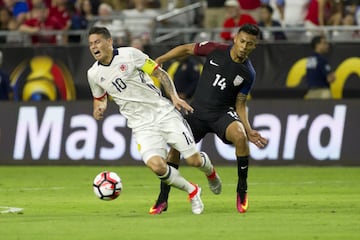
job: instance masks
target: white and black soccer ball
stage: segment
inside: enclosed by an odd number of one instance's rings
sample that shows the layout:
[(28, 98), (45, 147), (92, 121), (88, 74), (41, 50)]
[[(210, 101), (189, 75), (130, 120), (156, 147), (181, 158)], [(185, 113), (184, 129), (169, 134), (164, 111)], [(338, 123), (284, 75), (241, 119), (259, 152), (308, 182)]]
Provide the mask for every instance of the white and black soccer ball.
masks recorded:
[(99, 199), (104, 200), (113, 200), (117, 198), (120, 194), (122, 190), (123, 186), (122, 185), (121, 179), (117, 173), (108, 171), (103, 171), (96, 176), (93, 182), (93, 190), (95, 194)]

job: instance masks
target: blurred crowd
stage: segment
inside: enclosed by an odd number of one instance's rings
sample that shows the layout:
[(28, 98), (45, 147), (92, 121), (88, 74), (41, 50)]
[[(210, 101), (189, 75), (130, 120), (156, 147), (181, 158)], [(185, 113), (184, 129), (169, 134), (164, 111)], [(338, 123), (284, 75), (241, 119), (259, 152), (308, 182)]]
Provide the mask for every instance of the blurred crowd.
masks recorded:
[[(79, 42), (81, 34), (77, 34), (75, 30), (83, 31), (93, 25), (108, 27), (116, 38), (118, 46), (131, 43), (131, 39), (140, 38), (144, 41), (148, 41), (154, 18), (160, 13), (161, 7), (161, 1), (143, 0), (0, 0), (0, 31), (10, 31), (10, 34), (3, 35), (0, 37), (0, 43), (19, 43), (28, 40), (33, 44), (42, 43), (53, 43), (62, 44)], [(25, 39), (17, 34), (11, 34), (13, 32), (26, 33), (31, 36), (30, 39)], [(64, 34), (62, 35), (54, 34), (60, 31), (68, 31), (70, 30), (76, 34), (72, 35)]]
[[(235, 28), (245, 23), (257, 23), (262, 29), (261, 39), (270, 41), (279, 40), (294, 39), (298, 40), (302, 39), (307, 40), (320, 33), (324, 33), (322, 26), (333, 26), (341, 29), (341, 26), (360, 26), (360, 0), (263, 0), (230, 0), (222, 1), (224, 6), (216, 5), (212, 5), (216, 2), (217, 4), (221, 1), (214, 1), (208, 0), (208, 8), (205, 12), (205, 20), (208, 11), (213, 11), (212, 8), (217, 9), (219, 15), (221, 11), (225, 11), (224, 17), (217, 22), (210, 24), (206, 21), (206, 28), (218, 27), (227, 28)], [(338, 30), (337, 31), (327, 32), (324, 34), (331, 34), (331, 37), (344, 39), (353, 38), (360, 38), (358, 31), (346, 31), (342, 32)], [(233, 32), (229, 31), (223, 31), (220, 35), (221, 39), (227, 41), (232, 39)], [(211, 13), (208, 13), (210, 17)], [(305, 29), (305, 31), (300, 30)]]
[[(179, 41), (187, 42), (213, 40), (223, 42), (231, 41), (236, 31), (242, 24), (249, 23), (257, 24), (261, 30), (261, 41), (311, 40), (320, 35), (346, 41), (350, 39), (360, 40), (360, 0), (204, 0), (200, 1), (188, 0), (0, 0), (0, 44), (29, 44), (33, 45), (44, 44), (77, 44), (82, 41), (86, 43), (86, 30), (95, 25), (107, 27), (111, 32), (116, 46), (131, 46), (146, 52), (146, 46), (154, 41), (153, 33), (156, 28), (168, 30), (169, 38), (191, 36), (185, 39)], [(194, 87), (186, 88), (182, 86), (184, 82), (176, 80), (186, 78), (195, 84), (202, 67), (201, 62), (197, 59), (187, 58), (173, 63), (169, 68), (181, 96), (185, 99), (191, 99)], [(2, 55), (0, 50), (0, 100), (11, 98), (11, 91), (8, 75), (1, 71)], [(180, 12), (191, 4), (199, 5), (190, 11)], [(188, 28), (196, 31), (183, 33), (176, 30)], [(158, 15), (174, 13), (160, 19)], [(167, 37), (165, 32), (162, 36), (165, 42)], [(335, 28), (323, 28), (323, 26), (334, 26)]]
[[(150, 43), (152, 33), (156, 23), (155, 18), (160, 14), (198, 2), (202, 2), (204, 7), (196, 10), (189, 14), (180, 15), (168, 20), (157, 22), (158, 26), (165, 28), (185, 27), (194, 27), (204, 29), (222, 29), (217, 32), (213, 31), (201, 31), (195, 34), (191, 40), (214, 40), (227, 41), (231, 40), (237, 27), (245, 23), (257, 23), (262, 29), (261, 39), (265, 41), (296, 39), (303, 37), (309, 38), (318, 33), (322, 26), (360, 26), (360, 0), (210, 0), (204, 1), (181, 0), (44, 0), (0, 0), (0, 31), (9, 31), (9, 34), (0, 34), (0, 43), (19, 43), (26, 42), (34, 44), (44, 43), (49, 44), (58, 44), (77, 43), (81, 41), (81, 35), (75, 30), (83, 31), (93, 25), (109, 27), (118, 46), (131, 45), (132, 42), (146, 44)], [(358, 31), (344, 31), (340, 29), (329, 33), (335, 38), (360, 38)], [(56, 32), (71, 30), (77, 34), (55, 34)], [(305, 32), (297, 31), (299, 27), (307, 30)]]

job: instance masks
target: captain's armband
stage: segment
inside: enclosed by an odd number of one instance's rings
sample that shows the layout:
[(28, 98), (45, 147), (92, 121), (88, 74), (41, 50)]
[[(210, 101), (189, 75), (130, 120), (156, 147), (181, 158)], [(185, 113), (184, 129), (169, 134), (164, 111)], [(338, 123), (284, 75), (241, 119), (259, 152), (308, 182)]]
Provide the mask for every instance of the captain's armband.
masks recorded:
[(146, 59), (144, 64), (141, 68), (141, 70), (150, 75), (151, 75), (156, 68), (160, 66), (153, 60), (149, 58), (147, 59)]

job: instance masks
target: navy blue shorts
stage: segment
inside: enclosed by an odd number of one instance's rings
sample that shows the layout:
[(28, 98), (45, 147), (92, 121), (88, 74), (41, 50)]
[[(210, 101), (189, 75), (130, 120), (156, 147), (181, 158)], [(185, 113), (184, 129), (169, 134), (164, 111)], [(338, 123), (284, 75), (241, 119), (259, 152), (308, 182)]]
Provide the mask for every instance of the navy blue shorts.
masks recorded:
[(237, 114), (233, 109), (228, 111), (219, 113), (218, 117), (214, 119), (212, 115), (211, 120), (204, 120), (204, 116), (198, 117), (197, 114), (193, 114), (185, 115), (184, 117), (187, 121), (192, 131), (196, 143), (200, 141), (208, 133), (215, 133), (224, 143), (229, 144), (233, 144), (226, 139), (226, 129), (232, 122), (237, 121), (241, 122)]

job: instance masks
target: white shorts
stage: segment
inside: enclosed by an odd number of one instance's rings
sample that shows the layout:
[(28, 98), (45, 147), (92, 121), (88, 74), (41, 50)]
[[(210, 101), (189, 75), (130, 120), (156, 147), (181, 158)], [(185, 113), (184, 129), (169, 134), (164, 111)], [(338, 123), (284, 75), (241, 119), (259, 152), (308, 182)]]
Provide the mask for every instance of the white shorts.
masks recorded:
[(160, 120), (145, 128), (137, 129), (133, 129), (133, 133), (138, 144), (138, 148), (143, 160), (146, 164), (149, 159), (154, 156), (159, 156), (166, 160), (167, 152), (167, 145), (169, 145), (177, 150), (182, 154), (184, 158), (188, 158), (197, 152), (197, 150), (193, 136), (190, 128), (187, 123), (183, 118), (178, 112), (174, 110), (168, 114)]

